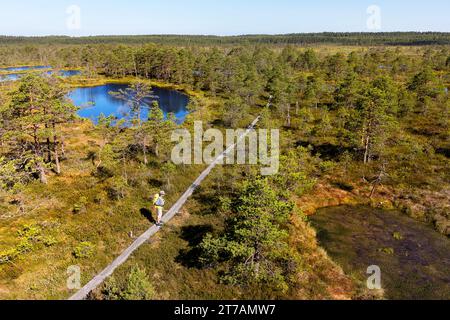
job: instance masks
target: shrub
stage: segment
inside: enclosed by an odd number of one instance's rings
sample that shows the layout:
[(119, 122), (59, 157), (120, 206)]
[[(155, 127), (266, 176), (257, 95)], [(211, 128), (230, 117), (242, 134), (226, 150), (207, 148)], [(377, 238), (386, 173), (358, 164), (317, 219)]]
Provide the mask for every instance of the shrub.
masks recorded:
[(207, 234), (200, 245), (201, 253), (199, 260), (202, 265), (206, 267), (212, 267), (216, 265), (221, 261), (220, 256), (220, 251), (224, 248), (224, 244), (222, 240), (217, 238), (214, 238), (212, 234)]
[(1, 251), (0, 252), (0, 265), (4, 264), (13, 260), (18, 254), (18, 253), (16, 249), (7, 249), (9, 250)]
[(16, 247), (16, 249), (15, 250), (20, 254), (31, 252), (33, 249), (33, 244), (27, 239), (22, 239)]
[(123, 177), (119, 176), (121, 177), (115, 177), (109, 180), (108, 186), (106, 187), (106, 191), (108, 195), (109, 198), (116, 201), (122, 199), (126, 196), (127, 193), (126, 193), (128, 185), (127, 181)]
[(0, 190), (8, 191), (12, 193), (16, 193), (20, 191), (27, 182), (29, 178), (26, 172), (20, 171), (16, 168), (20, 167), (20, 160), (16, 160), (12, 161), (8, 160), (4, 157), (0, 156)]
[(394, 255), (395, 252), (393, 248), (382, 248), (378, 250), (379, 252), (389, 255)]
[(81, 197), (80, 197), (79, 201), (74, 205), (73, 209), (73, 213), (77, 214), (81, 213), (85, 213), (87, 209), (88, 200), (87, 197), (83, 197), (85, 196)]
[(0, 252), (0, 265), (6, 263), (11, 262), (15, 259), (22, 254), (30, 252), (33, 250), (34, 243), (41, 241), (42, 239), (41, 235), (42, 231), (40, 227), (32, 224), (24, 225), (22, 229), (18, 231), (19, 243), (13, 248)]
[(95, 246), (92, 243), (88, 242), (82, 242), (75, 248), (73, 252), (73, 256), (78, 259), (88, 258), (92, 256), (93, 255), (93, 251)]
[(107, 300), (120, 300), (120, 289), (114, 276), (111, 276), (105, 283), (103, 287), (101, 292), (104, 299)]
[(154, 298), (155, 292), (144, 269), (141, 269), (136, 265), (131, 271), (129, 275), (125, 290), (122, 294), (123, 299), (128, 300), (149, 300)]
[(403, 240), (403, 237), (401, 233), (399, 232), (394, 232), (393, 234), (393, 238), (396, 240)]
[(99, 204), (101, 204), (103, 200), (103, 196), (100, 194), (96, 194), (98, 195), (95, 195), (94, 199), (94, 203)]
[(331, 172), (335, 169), (336, 165), (336, 163), (332, 161), (324, 161), (319, 164), (319, 166), (321, 171), (326, 174)]
[(58, 242), (55, 237), (51, 236), (47, 236), (42, 239), (43, 244), (47, 247), (50, 247), (58, 243)]
[(19, 232), (18, 230), (18, 235), (19, 235), (21, 239), (27, 239), (25, 240), (35, 241), (39, 240), (40, 236), (40, 235), (42, 231), (40, 227), (32, 224), (26, 224)]
[(220, 197), (219, 200), (220, 205), (220, 209), (224, 212), (229, 212), (231, 209), (232, 204), (232, 200), (230, 198), (226, 197)]

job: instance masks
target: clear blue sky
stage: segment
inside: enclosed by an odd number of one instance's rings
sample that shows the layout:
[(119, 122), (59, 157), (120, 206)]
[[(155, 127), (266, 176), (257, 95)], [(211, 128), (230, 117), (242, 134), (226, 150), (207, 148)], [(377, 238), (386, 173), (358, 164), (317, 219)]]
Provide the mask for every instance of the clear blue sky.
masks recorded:
[[(72, 36), (108, 34), (214, 34), (218, 35), (294, 33), (332, 31), (340, 32), (347, 31), (374, 31), (367, 28), (367, 8), (371, 5), (378, 5), (381, 10), (381, 31), (450, 31), (450, 0), (444, 0), (282, 0), (68, 0), (4, 0), (0, 6), (0, 35), (68, 35)], [(76, 30), (67, 29), (67, 16), (66, 9), (71, 5), (78, 5), (81, 9), (81, 29)]]

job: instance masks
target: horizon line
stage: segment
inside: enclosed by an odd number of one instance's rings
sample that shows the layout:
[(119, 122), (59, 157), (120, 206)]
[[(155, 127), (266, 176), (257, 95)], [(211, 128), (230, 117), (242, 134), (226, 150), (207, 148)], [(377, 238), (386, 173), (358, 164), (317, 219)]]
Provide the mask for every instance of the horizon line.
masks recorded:
[(180, 33), (160, 34), (105, 34), (83, 35), (54, 34), (40, 35), (14, 35), (0, 34), (0, 37), (19, 38), (45, 38), (52, 37), (75, 38), (104, 37), (137, 37), (142, 36), (153, 37), (157, 36), (164, 37), (164, 36), (171, 37), (177, 36), (194, 37), (215, 37), (219, 38), (236, 37), (266, 36), (282, 36), (305, 35), (335, 34), (370, 34), (372, 35), (389, 34), (450, 34), (450, 31), (321, 31), (319, 32), (303, 32), (281, 33), (272, 34), (268, 33), (257, 33), (241, 34), (229, 35), (207, 34), (184, 34)]

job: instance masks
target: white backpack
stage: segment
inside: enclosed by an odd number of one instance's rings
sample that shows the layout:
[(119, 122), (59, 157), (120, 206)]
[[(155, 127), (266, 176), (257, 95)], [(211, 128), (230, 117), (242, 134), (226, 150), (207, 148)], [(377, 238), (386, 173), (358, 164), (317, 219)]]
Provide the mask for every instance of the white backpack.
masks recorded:
[(155, 206), (162, 207), (165, 205), (165, 202), (163, 198), (160, 197), (156, 200), (155, 205)]

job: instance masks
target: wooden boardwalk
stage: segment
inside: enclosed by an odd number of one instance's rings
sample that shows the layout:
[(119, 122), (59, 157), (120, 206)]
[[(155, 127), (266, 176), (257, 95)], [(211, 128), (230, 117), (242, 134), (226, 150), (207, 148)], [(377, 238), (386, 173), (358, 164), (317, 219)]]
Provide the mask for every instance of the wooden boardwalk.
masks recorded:
[[(104, 282), (107, 278), (111, 276), (118, 267), (128, 260), (132, 253), (140, 247), (161, 229), (155, 225), (149, 229), (132, 243), (125, 251), (108, 266), (75, 294), (68, 299), (71, 300), (83, 300), (87, 298), (90, 293)], [(254, 128), (261, 118), (257, 117), (244, 134), (239, 137), (238, 142), (228, 147), (226, 151), (214, 160), (200, 175), (172, 207), (163, 218), (161, 222), (166, 223), (170, 222), (183, 206), (197, 188), (210, 173), (230, 152), (236, 148), (237, 143), (246, 137)]]

